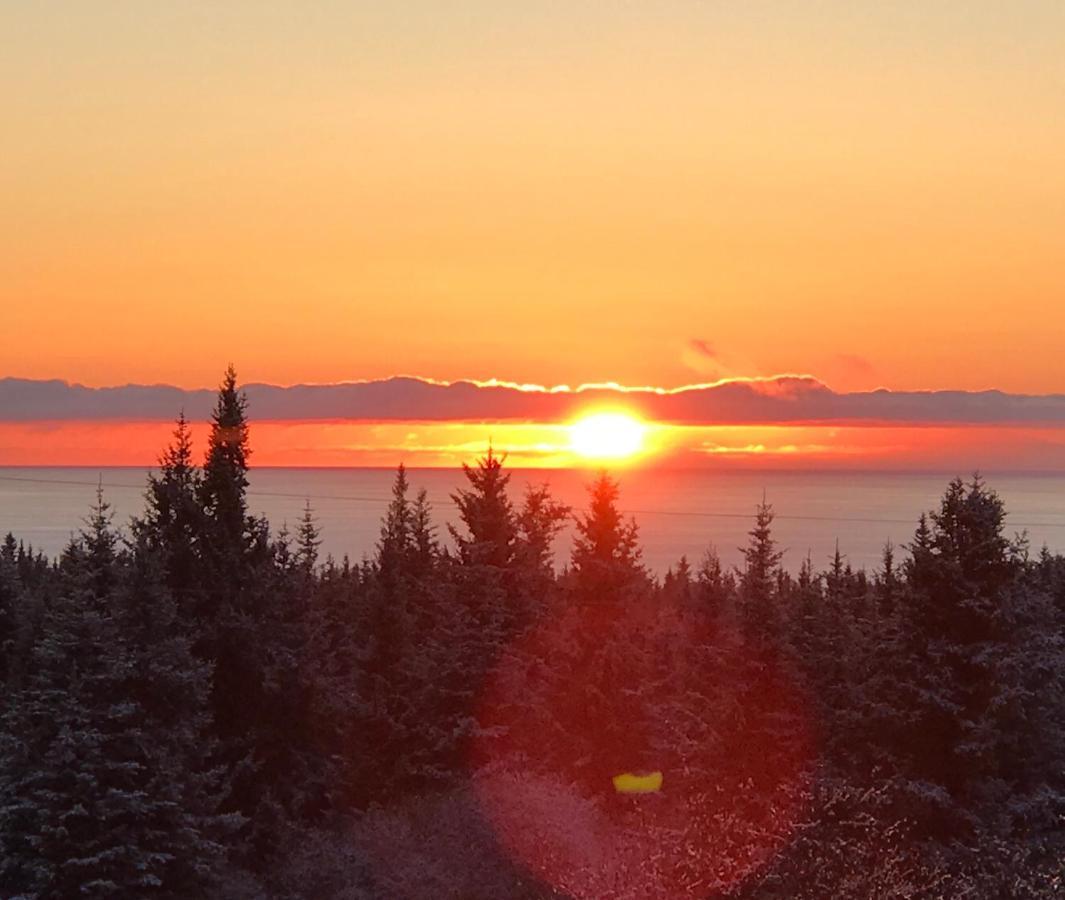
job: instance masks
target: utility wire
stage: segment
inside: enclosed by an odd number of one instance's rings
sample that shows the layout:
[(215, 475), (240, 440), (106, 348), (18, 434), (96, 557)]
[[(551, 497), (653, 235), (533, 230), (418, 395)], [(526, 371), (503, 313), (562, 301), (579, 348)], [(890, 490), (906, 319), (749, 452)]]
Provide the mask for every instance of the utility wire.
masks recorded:
[[(386, 506), (392, 497), (332, 494), (320, 494), (268, 491), (249, 489), (248, 496), (303, 500), (316, 500), (372, 503)], [(913, 525), (915, 520), (908, 519), (794, 514), (775, 514), (774, 520)], [(700, 518), (718, 518), (751, 520), (751, 513), (656, 509), (625, 509), (625, 514), (644, 516), (666, 516)], [(97, 481), (81, 481), (0, 475), (2, 481), (89, 487), (117, 488), (144, 491), (144, 485)], [(1011, 522), (1011, 526), (1021, 528), (1065, 528), (1065, 522)], [(438, 506), (457, 507), (452, 500), (433, 502)]]

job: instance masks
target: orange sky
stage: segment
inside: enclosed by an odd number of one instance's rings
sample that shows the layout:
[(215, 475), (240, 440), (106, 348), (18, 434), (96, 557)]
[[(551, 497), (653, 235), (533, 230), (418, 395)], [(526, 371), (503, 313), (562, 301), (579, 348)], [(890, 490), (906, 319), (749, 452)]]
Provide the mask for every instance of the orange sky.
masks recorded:
[[(949, 387), (1065, 391), (1065, 266), (1064, 6), (1059, 2), (743, 3), (422, 3), (397, 4), (237, 2), (218, 4), (6, 4), (0, 14), (7, 49), (0, 60), (6, 92), (0, 172), (0, 373), (102, 384), (163, 381), (189, 386), (213, 384), (231, 358), (245, 379), (284, 383), (413, 374), (557, 383), (683, 384), (699, 377), (811, 372), (838, 389)], [(689, 352), (692, 338), (707, 341), (715, 358)]]
[[(5, 5), (0, 11), (5, 108), (0, 169), (0, 374), (105, 385), (131, 382), (210, 386), (233, 360), (243, 381), (324, 382), (415, 374), (438, 379), (493, 378), (550, 385), (605, 381), (668, 387), (727, 377), (810, 372), (836, 390), (953, 388), (1065, 393), (1065, 170), (1064, 166), (1065, 6), (1056, 0), (904, 2), (594, 3), (411, 0), (401, 4), (259, 2), (136, 4), (108, 1)], [(747, 429), (740, 433), (675, 431), (656, 459), (851, 464), (1065, 465), (1059, 432), (1024, 429)], [(259, 463), (392, 464), (404, 453), (425, 464), (450, 464), (494, 433), (520, 460), (567, 464), (556, 426), (260, 423)], [(95, 425), (0, 425), (0, 462), (151, 462), (166, 431), (152, 424)]]
[[(623, 469), (628, 466), (773, 468), (904, 469), (966, 473), (976, 470), (1065, 470), (1065, 429), (988, 426), (942, 427), (878, 426), (651, 426), (642, 452), (628, 460), (582, 459), (573, 452), (567, 426), (558, 424), (433, 422), (254, 422), (250, 433), (255, 466), (394, 466), (402, 461), (411, 466), (457, 466), (482, 454), (489, 441), (516, 467), (577, 467)], [(31, 466), (56, 465), (153, 465), (170, 438), (171, 424), (160, 422), (0, 422), (0, 465)], [(193, 427), (197, 456), (204, 451), (206, 432), (204, 424)]]

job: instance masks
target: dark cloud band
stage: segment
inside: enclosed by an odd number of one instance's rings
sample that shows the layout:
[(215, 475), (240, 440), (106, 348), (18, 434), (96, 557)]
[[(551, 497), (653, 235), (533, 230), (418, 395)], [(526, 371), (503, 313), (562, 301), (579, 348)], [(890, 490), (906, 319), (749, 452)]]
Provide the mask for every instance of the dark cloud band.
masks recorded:
[[(409, 377), (337, 384), (280, 386), (252, 383), (245, 387), (252, 417), (263, 420), (353, 420), (496, 421), (519, 420), (548, 422), (568, 419), (591, 407), (627, 407), (649, 419), (691, 425), (764, 424), (1008, 424), (1065, 428), (1065, 395), (1023, 395), (992, 391), (973, 392), (957, 391), (902, 392), (883, 389), (869, 392), (840, 393), (807, 376), (781, 376), (767, 379), (734, 380), (672, 389), (589, 386), (574, 390), (544, 390), (503, 383), (462, 381), (447, 383)], [(56, 380), (42, 381), (10, 378), (0, 379), (0, 421), (17, 422), (71, 420), (172, 420), (181, 409), (192, 420), (208, 417), (215, 393), (208, 389), (186, 390), (166, 385), (133, 385), (93, 388)]]

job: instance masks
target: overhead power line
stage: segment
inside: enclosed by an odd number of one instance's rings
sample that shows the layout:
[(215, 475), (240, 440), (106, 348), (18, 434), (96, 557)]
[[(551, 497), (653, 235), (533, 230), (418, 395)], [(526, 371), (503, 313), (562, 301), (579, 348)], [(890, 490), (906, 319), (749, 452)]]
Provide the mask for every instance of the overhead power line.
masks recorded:
[[(253, 488), (248, 490), (248, 496), (301, 500), (315, 500), (370, 503), (386, 506), (392, 497), (339, 494), (320, 494), (258, 490)], [(914, 525), (914, 520), (900, 518), (790, 514), (783, 513), (774, 515), (775, 520), (823, 522), (842, 522), (876, 524)], [(624, 509), (625, 514), (643, 516), (665, 516), (699, 518), (716, 518), (750, 520), (754, 514), (743, 512), (724, 512), (688, 510), (643, 508), (635, 509)], [(68, 486), (113, 488), (144, 491), (144, 486), (117, 482), (93, 481), (0, 475), (2, 481)], [(1010, 526), (1016, 528), (1065, 528), (1065, 522), (1017, 522), (1010, 520)], [(451, 499), (433, 503), (438, 506), (456, 507)]]

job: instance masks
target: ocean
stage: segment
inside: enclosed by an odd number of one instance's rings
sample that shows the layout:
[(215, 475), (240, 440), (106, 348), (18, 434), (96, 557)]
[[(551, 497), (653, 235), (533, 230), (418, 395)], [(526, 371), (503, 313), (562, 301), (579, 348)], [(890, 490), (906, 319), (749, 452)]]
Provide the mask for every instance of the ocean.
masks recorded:
[[(775, 530), (787, 568), (795, 572), (808, 552), (817, 568), (824, 568), (838, 543), (841, 551), (855, 568), (875, 569), (888, 539), (900, 547), (911, 539), (920, 512), (933, 509), (953, 473), (807, 471), (669, 471), (633, 468), (617, 473), (621, 483), (620, 507), (639, 522), (645, 563), (659, 575), (685, 554), (694, 565), (713, 544), (724, 562), (735, 565), (763, 492), (776, 513)], [(253, 512), (266, 514), (275, 530), (285, 523), (295, 526), (309, 498), (322, 530), (322, 553), (355, 561), (372, 554), (390, 492), (394, 470), (363, 468), (253, 468), (248, 499)], [(142, 509), (147, 470), (134, 468), (0, 468), (0, 535), (9, 531), (48, 555), (57, 555), (82, 523), (100, 483), (120, 529)], [(1054, 551), (1065, 551), (1065, 474), (987, 473), (984, 477), (1006, 502), (1009, 534), (1026, 529), (1034, 552), (1045, 543)], [(547, 482), (558, 499), (580, 510), (586, 499), (585, 487), (593, 474), (585, 470), (512, 470), (512, 495), (517, 503), (526, 485)], [(443, 541), (448, 541), (446, 525), (458, 519), (449, 495), (465, 481), (461, 471), (450, 469), (410, 469), (412, 489), (426, 488)], [(572, 528), (559, 538), (556, 556), (561, 564), (568, 557)]]

